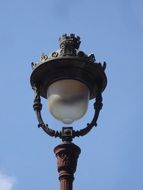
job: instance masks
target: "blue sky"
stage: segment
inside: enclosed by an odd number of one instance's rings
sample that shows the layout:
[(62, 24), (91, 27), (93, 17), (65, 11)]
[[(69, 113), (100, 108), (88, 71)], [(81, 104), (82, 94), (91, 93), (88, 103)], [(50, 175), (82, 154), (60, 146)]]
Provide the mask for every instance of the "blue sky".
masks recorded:
[[(74, 190), (81, 188), (85, 190), (90, 188), (94, 188), (100, 190), (128, 190), (143, 189), (143, 151), (142, 147), (143, 143), (143, 114), (142, 116), (143, 103), (142, 99), (143, 95), (143, 65), (142, 61), (143, 53), (143, 1), (139, 0), (71, 0), (73, 1), (65, 0), (0, 0), (0, 84), (1, 88), (0, 101), (0, 190), (28, 190), (33, 189), (38, 190), (55, 189), (59, 189), (58, 174), (56, 168), (56, 160), (52, 149), (61, 142), (57, 139), (53, 139), (47, 136), (42, 130), (37, 128), (37, 121), (32, 108), (34, 94), (31, 89), (29, 81), (31, 70), (31, 61), (38, 61), (42, 53), (50, 53), (58, 48), (58, 39), (62, 34), (69, 33), (74, 33), (82, 38), (81, 49), (89, 54), (94, 53), (97, 61), (101, 62), (106, 61), (107, 65), (108, 86), (103, 94), (104, 101), (104, 105), (98, 121), (98, 126), (86, 137), (75, 139), (75, 143), (81, 147), (82, 152), (79, 159), (77, 171), (75, 175)], [(62, 123), (55, 121), (50, 115), (47, 110), (47, 102), (43, 99), (44, 108), (43, 112), (45, 120), (51, 127), (56, 128), (62, 127)], [(76, 128), (82, 128), (92, 117), (92, 101), (89, 106), (89, 112), (81, 121), (74, 124)]]

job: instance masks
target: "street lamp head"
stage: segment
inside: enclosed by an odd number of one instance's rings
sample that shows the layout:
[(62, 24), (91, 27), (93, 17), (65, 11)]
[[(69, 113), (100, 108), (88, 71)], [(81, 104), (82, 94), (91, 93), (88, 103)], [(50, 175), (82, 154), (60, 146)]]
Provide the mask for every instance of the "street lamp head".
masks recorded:
[[(36, 96), (34, 102), (34, 109), (36, 112), (39, 123), (39, 126), (43, 128), (45, 132), (49, 133), (49, 128), (44, 123), (41, 116), (41, 112), (42, 106), (40, 101), (40, 97), (48, 99), (48, 107), (51, 114), (57, 119), (61, 121), (66, 124), (70, 124), (74, 121), (79, 119), (86, 113), (88, 106), (88, 100), (95, 98), (96, 102), (95, 108), (96, 112), (92, 121), (86, 128), (86, 132), (83, 133), (87, 133), (88, 129), (93, 127), (96, 123), (100, 110), (102, 106), (102, 99), (101, 95), (107, 84), (107, 79), (104, 71), (106, 66), (106, 64), (97, 63), (93, 54), (89, 55), (85, 54), (84, 52), (79, 50), (80, 38), (75, 36), (74, 34), (68, 35), (64, 34), (59, 40), (60, 44), (60, 50), (53, 52), (50, 56), (43, 54), (39, 63), (32, 63), (32, 67), (33, 71), (30, 79), (32, 88), (36, 91)], [(50, 133), (51, 136), (58, 136), (62, 136), (60, 132), (55, 132), (54, 130), (53, 134)], [(72, 136), (79, 136), (79, 134), (74, 133), (74, 135), (72, 130)]]

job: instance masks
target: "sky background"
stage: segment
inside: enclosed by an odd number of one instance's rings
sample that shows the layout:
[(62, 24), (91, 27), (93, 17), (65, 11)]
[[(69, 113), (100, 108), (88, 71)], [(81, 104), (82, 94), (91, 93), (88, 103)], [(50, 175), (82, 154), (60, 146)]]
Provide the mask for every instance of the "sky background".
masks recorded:
[[(58, 39), (62, 34), (68, 33), (74, 33), (81, 37), (81, 44), (80, 48), (88, 54), (94, 53), (96, 58), (97, 62), (107, 61), (107, 67), (106, 71), (108, 79), (108, 85), (103, 95), (103, 101), (104, 105), (98, 121), (98, 127), (93, 129), (91, 133), (82, 138), (75, 139), (75, 143), (80, 146), (82, 151), (78, 161), (78, 165), (74, 183), (74, 190), (82, 189), (115, 190), (139, 190), (143, 189), (143, 102), (143, 62), (143, 0), (33, 0), (0, 0), (0, 91), (0, 190), (53, 190), (59, 189), (58, 175), (56, 165), (56, 159), (52, 149), (61, 142), (60, 140), (48, 137), (42, 130), (37, 128), (37, 121), (32, 108), (34, 94), (31, 88), (29, 80), (31, 72), (31, 62), (37, 62), (43, 52), (49, 54), (59, 48)], [(47, 107), (47, 102), (43, 100), (44, 107), (43, 111), (45, 122), (49, 124), (51, 128), (57, 129), (63, 126), (62, 123), (55, 121), (48, 112)], [(92, 119), (93, 111), (92, 102), (89, 105), (89, 111), (81, 121), (72, 125), (78, 128), (82, 128)]]

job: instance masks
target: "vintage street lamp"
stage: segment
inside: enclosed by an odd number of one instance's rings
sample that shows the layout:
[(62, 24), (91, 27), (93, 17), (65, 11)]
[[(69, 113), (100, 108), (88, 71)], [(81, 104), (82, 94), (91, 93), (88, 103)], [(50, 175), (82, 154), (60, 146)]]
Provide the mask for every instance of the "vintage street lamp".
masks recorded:
[[(30, 79), (32, 87), (36, 94), (33, 107), (36, 113), (39, 124), (37, 125), (40, 127), (51, 137), (59, 137), (63, 142), (59, 145), (55, 147), (54, 151), (56, 155), (59, 175), (60, 185), (60, 190), (72, 190), (72, 186), (74, 178), (74, 173), (76, 170), (77, 160), (80, 153), (80, 148), (72, 142), (73, 138), (86, 135), (93, 127), (97, 125), (97, 121), (100, 111), (102, 107), (102, 93), (105, 88), (107, 84), (107, 79), (104, 71), (106, 67), (106, 63), (97, 63), (95, 59), (94, 54), (88, 55), (83, 52), (79, 50), (80, 39), (77, 35), (77, 37), (73, 34), (68, 35), (64, 34), (59, 40), (60, 44), (60, 50), (53, 52), (50, 56), (43, 54), (39, 63), (32, 63), (32, 67), (33, 71)], [(58, 120), (62, 121), (67, 126), (60, 129), (62, 130), (57, 131), (48, 127), (43, 120), (41, 114), (42, 105), (41, 102), (41, 97), (48, 99), (48, 107), (51, 114)], [(71, 127), (68, 127), (68, 125), (81, 118), (86, 112), (88, 107), (88, 103), (90, 99), (95, 99), (94, 107), (95, 111), (92, 121), (83, 128), (79, 130), (75, 130)]]

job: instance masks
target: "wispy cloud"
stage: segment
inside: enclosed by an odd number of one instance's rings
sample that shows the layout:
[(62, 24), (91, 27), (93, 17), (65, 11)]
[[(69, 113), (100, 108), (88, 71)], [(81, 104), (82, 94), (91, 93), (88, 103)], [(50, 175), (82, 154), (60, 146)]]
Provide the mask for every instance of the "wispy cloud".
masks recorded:
[(10, 176), (8, 176), (0, 172), (0, 190), (12, 190), (15, 183), (15, 178), (14, 178)]

